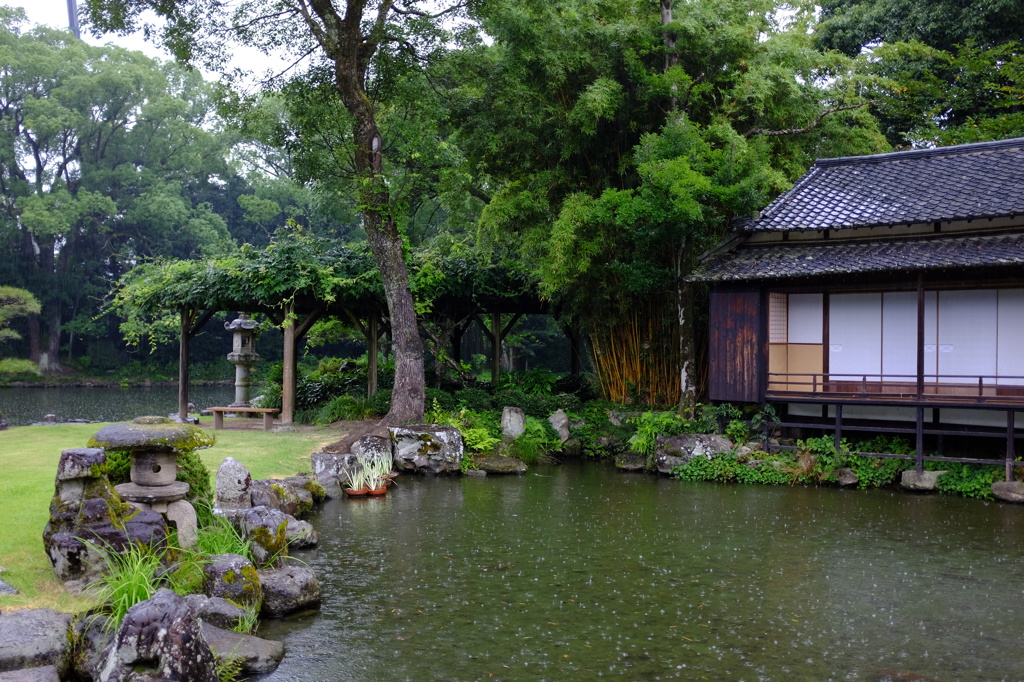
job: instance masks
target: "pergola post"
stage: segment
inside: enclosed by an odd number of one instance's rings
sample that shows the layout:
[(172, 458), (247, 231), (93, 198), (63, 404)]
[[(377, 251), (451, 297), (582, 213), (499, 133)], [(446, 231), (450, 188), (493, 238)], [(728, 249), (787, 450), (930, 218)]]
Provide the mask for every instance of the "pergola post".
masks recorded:
[(290, 303), (286, 306), (283, 333), (283, 355), (282, 400), (281, 421), (282, 425), (292, 425), (294, 418), (296, 379), (296, 347), (297, 343), (296, 332), (297, 321), (294, 317), (294, 303)]
[(189, 382), (189, 363), (191, 316), (191, 310), (183, 307), (180, 312), (179, 371), (178, 412), (179, 419), (183, 422), (187, 419), (188, 412)]
[(189, 383), (190, 379), (189, 366), (190, 344), (191, 339), (205, 324), (214, 314), (214, 310), (209, 310), (200, 318), (196, 321), (197, 310), (183, 306), (180, 310), (179, 369), (178, 416), (183, 423), (187, 418), (189, 399)]

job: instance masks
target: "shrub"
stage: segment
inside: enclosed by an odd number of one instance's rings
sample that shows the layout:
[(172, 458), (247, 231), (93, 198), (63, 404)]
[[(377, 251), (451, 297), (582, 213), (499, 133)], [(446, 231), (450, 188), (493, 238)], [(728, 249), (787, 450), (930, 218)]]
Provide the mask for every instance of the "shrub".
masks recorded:
[(560, 445), (557, 435), (545, 419), (527, 416), (524, 433), (509, 443), (506, 447), (505, 455), (519, 459), (528, 465), (549, 460), (552, 454)]
[(480, 411), (489, 410), (494, 408), (494, 401), (492, 396), (485, 390), (478, 388), (465, 388), (455, 392), (454, 397), (458, 406), (473, 411)]
[(391, 403), (391, 390), (382, 388), (373, 394), (370, 399), (368, 407), (373, 414), (383, 416), (389, 412)]
[(441, 389), (435, 388), (425, 388), (425, 405), (431, 405), (436, 403), (442, 410), (451, 411), (457, 408), (457, 399), (450, 393)]
[(630, 447), (634, 452), (645, 455), (649, 458), (654, 456), (657, 436), (673, 436), (686, 432), (689, 422), (678, 413), (670, 412), (652, 412), (648, 411), (638, 417), (631, 420), (636, 426), (636, 432), (629, 440)]
[(343, 420), (364, 420), (371, 419), (378, 414), (374, 409), (370, 398), (345, 394), (333, 399), (316, 410), (312, 421), (318, 424), (324, 425)]
[(992, 483), (1002, 480), (1004, 475), (1003, 467), (951, 462), (927, 462), (925, 468), (929, 470), (947, 470), (945, 474), (939, 476), (937, 483), (938, 491), (945, 493), (954, 493), (969, 497), (990, 500), (994, 499), (991, 489)]
[(551, 414), (559, 409), (560, 405), (557, 397), (549, 395), (536, 395), (528, 394), (517, 388), (505, 388), (496, 392), (494, 398), (494, 406), (499, 409), (509, 406), (519, 407), (527, 415), (540, 418), (546, 418)]

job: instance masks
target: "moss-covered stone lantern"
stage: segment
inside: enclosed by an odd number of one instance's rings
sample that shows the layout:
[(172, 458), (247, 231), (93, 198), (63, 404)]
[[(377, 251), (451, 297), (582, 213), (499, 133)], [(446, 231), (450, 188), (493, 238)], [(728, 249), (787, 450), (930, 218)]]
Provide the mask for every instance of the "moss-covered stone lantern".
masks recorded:
[(227, 360), (236, 366), (235, 387), (235, 400), (229, 407), (249, 407), (250, 369), (260, 358), (255, 349), (255, 330), (257, 323), (244, 312), (240, 312), (238, 318), (230, 322), (225, 322), (225, 328), (233, 332), (233, 341), (232, 352), (227, 355)]
[(214, 438), (195, 425), (178, 423), (163, 417), (139, 417), (132, 422), (115, 424), (100, 429), (89, 442), (89, 447), (100, 447), (110, 451), (127, 451), (130, 456), (130, 482), (114, 486), (121, 499), (142, 510), (153, 510), (165, 516), (168, 522), (177, 528), (179, 544), (186, 549), (195, 544), (197, 535), (197, 520), (195, 510), (185, 498), (191, 488), (187, 482), (177, 480), (177, 458), (180, 453), (211, 446)]

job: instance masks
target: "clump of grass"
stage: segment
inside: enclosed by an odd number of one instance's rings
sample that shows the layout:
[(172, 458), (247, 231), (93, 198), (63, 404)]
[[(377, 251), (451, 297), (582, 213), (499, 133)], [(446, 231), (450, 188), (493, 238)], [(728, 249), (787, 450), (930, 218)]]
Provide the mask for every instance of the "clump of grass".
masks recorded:
[(103, 560), (105, 568), (101, 577), (95, 585), (97, 595), (101, 602), (101, 611), (109, 616), (105, 625), (105, 631), (113, 631), (119, 628), (128, 610), (136, 604), (150, 599), (160, 586), (162, 579), (158, 577), (163, 566), (163, 552), (155, 551), (143, 545), (134, 544), (120, 552), (109, 546), (102, 546), (85, 541), (98, 551)]
[(250, 541), (242, 536), (236, 528), (225, 517), (213, 516), (209, 524), (199, 531), (196, 548), (200, 552), (207, 555), (225, 554), (229, 553), (236, 554), (246, 557), (249, 561), (253, 561)]
[(236, 625), (231, 630), (243, 634), (251, 634), (256, 631), (259, 625), (259, 610), (257, 605), (251, 604), (245, 607), (245, 615), (241, 617)]

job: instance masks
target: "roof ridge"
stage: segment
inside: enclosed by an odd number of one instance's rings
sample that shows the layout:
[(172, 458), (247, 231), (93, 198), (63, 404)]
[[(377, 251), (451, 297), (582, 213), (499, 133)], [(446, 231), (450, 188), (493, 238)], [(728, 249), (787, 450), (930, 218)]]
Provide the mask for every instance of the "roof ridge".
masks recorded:
[(1024, 147), (1024, 137), (1017, 137), (1007, 139), (921, 149), (885, 153), (881, 154), (817, 159), (811, 168), (844, 165), (874, 164), (890, 161), (934, 157), (953, 156), (1018, 147)]

